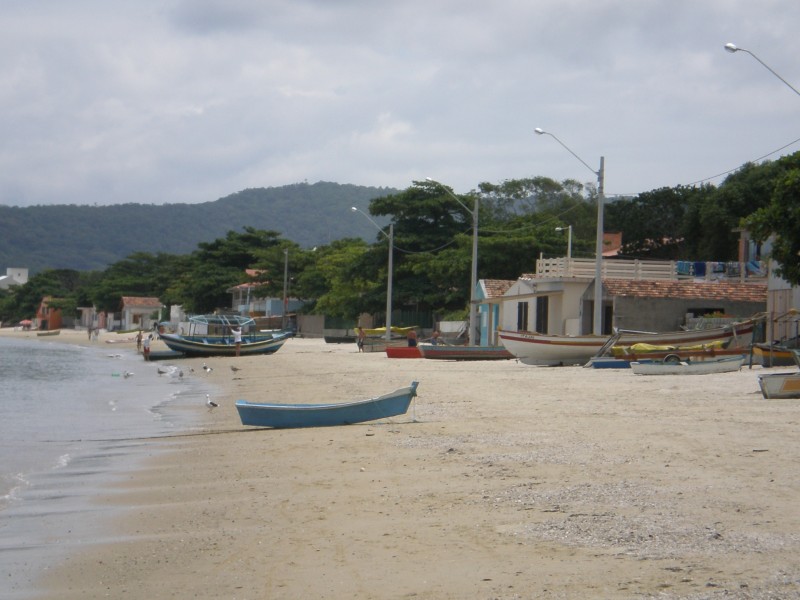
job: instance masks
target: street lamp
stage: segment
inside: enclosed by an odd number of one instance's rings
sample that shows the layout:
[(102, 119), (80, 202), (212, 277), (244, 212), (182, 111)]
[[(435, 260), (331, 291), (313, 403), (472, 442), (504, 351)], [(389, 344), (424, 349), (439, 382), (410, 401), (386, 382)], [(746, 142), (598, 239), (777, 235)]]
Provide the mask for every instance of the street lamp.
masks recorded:
[(603, 240), (603, 216), (604, 194), (604, 156), (600, 157), (600, 169), (596, 171), (591, 167), (556, 136), (539, 128), (535, 128), (536, 135), (548, 135), (554, 139), (591, 171), (597, 176), (598, 186), (597, 212), (596, 248), (594, 301), (593, 334), (602, 336), (602, 262)]
[(572, 225), (565, 227), (556, 227), (555, 230), (560, 232), (561, 231), (568, 230), (568, 241), (567, 258), (571, 260), (572, 240)]
[(742, 52), (749, 54), (763, 66), (787, 86), (796, 94), (800, 97), (800, 92), (785, 80), (752, 52), (746, 49), (738, 47), (732, 43), (727, 43), (724, 47), (725, 50), (731, 53)]
[(370, 221), (389, 241), (388, 260), (388, 279), (387, 288), (386, 311), (386, 328), (385, 338), (388, 343), (391, 338), (392, 302), (393, 257), (393, 222), (389, 226), (389, 234), (387, 235), (383, 229), (366, 213), (356, 207), (351, 207), (351, 211), (360, 213)]
[(477, 194), (474, 199), (474, 208), (471, 210), (448, 188), (439, 182), (429, 177), (425, 179), (443, 190), (460, 204), (472, 217), (473, 229), (472, 252), (471, 286), (470, 295), (469, 318), (469, 345), (478, 345), (478, 339), (476, 334), (477, 320), (477, 299), (475, 295), (477, 282), (477, 268), (478, 234), (479, 202)]

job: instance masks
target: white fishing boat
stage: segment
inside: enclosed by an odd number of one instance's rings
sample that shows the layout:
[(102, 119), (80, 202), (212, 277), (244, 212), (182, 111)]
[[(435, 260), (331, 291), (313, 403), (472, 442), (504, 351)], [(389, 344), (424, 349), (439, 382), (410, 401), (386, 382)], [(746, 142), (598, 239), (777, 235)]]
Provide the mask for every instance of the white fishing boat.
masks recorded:
[(657, 360), (635, 361), (631, 362), (630, 367), (634, 374), (643, 375), (696, 375), (726, 373), (738, 371), (744, 363), (745, 359), (744, 355), (708, 360), (691, 361), (667, 360)]
[(800, 372), (795, 371), (788, 373), (776, 373), (759, 375), (758, 381), (762, 394), (765, 399), (791, 399), (800, 398)]
[(586, 335), (582, 336), (552, 335), (523, 331), (518, 332), (502, 330), (498, 331), (502, 344), (523, 364), (552, 366), (586, 364), (590, 358), (599, 354), (611, 342), (621, 345), (644, 343), (656, 345), (685, 346), (711, 343), (721, 341), (726, 348), (745, 348), (751, 344), (754, 324), (752, 319), (720, 327), (705, 329), (678, 331), (660, 333), (626, 332), (612, 336)]

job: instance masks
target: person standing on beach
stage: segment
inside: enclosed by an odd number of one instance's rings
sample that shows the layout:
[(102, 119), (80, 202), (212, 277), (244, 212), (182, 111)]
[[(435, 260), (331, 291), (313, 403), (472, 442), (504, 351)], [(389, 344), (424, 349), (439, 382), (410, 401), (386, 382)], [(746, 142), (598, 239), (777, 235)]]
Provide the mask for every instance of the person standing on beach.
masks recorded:
[(363, 352), (365, 336), (364, 330), (360, 327), (356, 327), (357, 339), (357, 344), (358, 352)]
[(148, 335), (143, 341), (143, 356), (145, 361), (150, 361), (150, 341), (153, 335)]
[(407, 337), (407, 343), (408, 347), (416, 347), (417, 345), (417, 335), (416, 331), (412, 329), (408, 332)]
[(137, 353), (141, 351), (143, 334), (142, 336), (142, 331), (141, 328), (138, 332), (136, 339), (137, 347)]
[(234, 327), (232, 330), (235, 347), (235, 356), (238, 357), (240, 356), (240, 351), (242, 339), (242, 331), (241, 326)]

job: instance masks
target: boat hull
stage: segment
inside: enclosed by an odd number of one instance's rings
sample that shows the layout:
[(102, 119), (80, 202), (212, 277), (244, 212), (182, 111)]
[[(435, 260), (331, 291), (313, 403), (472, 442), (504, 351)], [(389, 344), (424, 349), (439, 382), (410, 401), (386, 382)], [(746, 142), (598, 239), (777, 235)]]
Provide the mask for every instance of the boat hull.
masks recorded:
[(296, 428), (338, 426), (377, 420), (401, 415), (406, 413), (416, 393), (418, 382), (414, 381), (409, 386), (375, 398), (347, 403), (329, 404), (300, 404), (296, 405), (253, 403), (242, 400), (236, 401), (236, 407), (243, 425), (261, 427), (284, 428)]
[(419, 346), (422, 357), (427, 359), (450, 360), (506, 360), (516, 358), (503, 346), (468, 346), (435, 344), (422, 344)]
[(612, 369), (629, 368), (632, 361), (620, 358), (608, 357), (591, 357), (589, 362), (594, 369)]
[[(191, 338), (174, 334), (161, 334), (160, 338), (169, 349), (175, 352), (179, 352), (187, 356), (236, 356), (236, 348), (231, 339), (202, 338), (195, 336)], [(273, 353), (280, 349), (290, 335), (286, 335), (257, 338), (251, 341), (243, 340), (240, 347), (239, 356), (266, 354)]]
[[(515, 332), (500, 330), (499, 336), (504, 346), (524, 364), (549, 366), (585, 364), (603, 348), (610, 340), (610, 336), (575, 336), (549, 335), (532, 332)], [(724, 327), (708, 329), (659, 333), (623, 333), (617, 343), (621, 345), (632, 345), (638, 343), (646, 343), (656, 345), (687, 346), (721, 341), (726, 346), (732, 348), (745, 347), (751, 343), (753, 331), (753, 321), (747, 321)]]
[(786, 366), (790, 366), (795, 364), (794, 356), (791, 349), (779, 346), (771, 346), (768, 344), (753, 344), (753, 355), (763, 367)]
[(743, 355), (732, 357), (727, 357), (714, 360), (704, 360), (695, 362), (671, 361), (632, 361), (630, 367), (634, 374), (643, 375), (696, 375), (725, 373), (738, 371), (744, 363), (745, 359)]
[(765, 399), (793, 399), (800, 398), (800, 372), (793, 372), (791, 373), (779, 373), (759, 375), (759, 384), (762, 394)]
[(399, 346), (387, 346), (385, 350), (388, 358), (411, 358), (415, 359), (422, 358), (420, 350), (418, 347)]

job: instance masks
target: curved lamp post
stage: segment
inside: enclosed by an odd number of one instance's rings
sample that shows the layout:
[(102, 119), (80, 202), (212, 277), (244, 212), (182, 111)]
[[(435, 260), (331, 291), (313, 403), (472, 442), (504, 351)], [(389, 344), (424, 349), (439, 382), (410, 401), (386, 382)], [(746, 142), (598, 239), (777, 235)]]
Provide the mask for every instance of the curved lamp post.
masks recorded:
[(776, 72), (759, 58), (752, 52), (746, 49), (738, 47), (732, 43), (727, 43), (724, 47), (725, 50), (731, 53), (742, 52), (749, 54), (776, 77), (788, 87), (796, 94), (800, 97), (800, 92), (785, 80)]
[[(729, 53), (744, 52), (751, 55), (756, 60), (789, 88), (800, 97), (800, 92), (790, 84), (752, 52), (746, 49), (739, 47), (732, 43), (728, 43), (724, 45), (724, 49)], [(773, 321), (770, 319), (767, 326), (767, 333), (768, 339), (773, 339)], [(770, 302), (768, 299), (768, 310)]]
[(386, 330), (385, 338), (388, 343), (391, 337), (392, 301), (393, 258), (393, 222), (389, 226), (389, 234), (387, 235), (383, 229), (366, 213), (356, 207), (351, 207), (351, 211), (360, 213), (372, 223), (389, 241), (388, 258), (388, 279), (387, 288), (386, 311)]
[(469, 345), (478, 345), (478, 336), (476, 335), (477, 319), (476, 311), (477, 307), (477, 300), (475, 293), (477, 282), (477, 267), (479, 202), (477, 194), (474, 200), (474, 208), (471, 210), (448, 188), (441, 183), (429, 177), (425, 179), (443, 190), (460, 204), (472, 217), (473, 230), (471, 282), (469, 314)]
[(598, 186), (597, 211), (596, 248), (594, 302), (593, 332), (596, 335), (602, 335), (602, 261), (603, 239), (603, 216), (604, 194), (604, 156), (600, 157), (600, 169), (596, 171), (552, 133), (547, 132), (539, 128), (535, 128), (536, 135), (548, 135), (554, 139), (593, 173), (597, 176)]

